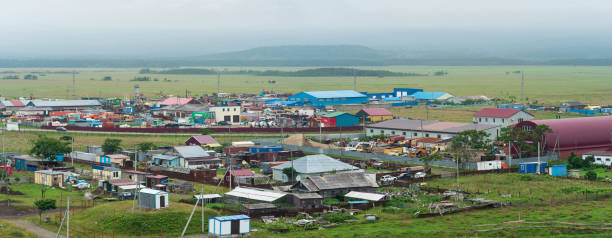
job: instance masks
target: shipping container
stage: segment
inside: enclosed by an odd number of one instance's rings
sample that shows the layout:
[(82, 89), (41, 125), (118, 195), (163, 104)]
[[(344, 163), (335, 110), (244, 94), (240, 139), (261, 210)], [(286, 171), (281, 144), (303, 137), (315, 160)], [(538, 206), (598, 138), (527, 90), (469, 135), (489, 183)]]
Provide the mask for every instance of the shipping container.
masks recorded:
[[(535, 173), (533, 174), (537, 173), (538, 169), (538, 162), (532, 162), (530, 163), (523, 163), (519, 164), (519, 173), (526, 173), (528, 174)], [(544, 173), (546, 172), (546, 168), (548, 167), (546, 162), (541, 162), (540, 165), (540, 173)]]
[(558, 165), (554, 165), (549, 168), (549, 174), (553, 176), (567, 176), (567, 165), (565, 164), (562, 164)]

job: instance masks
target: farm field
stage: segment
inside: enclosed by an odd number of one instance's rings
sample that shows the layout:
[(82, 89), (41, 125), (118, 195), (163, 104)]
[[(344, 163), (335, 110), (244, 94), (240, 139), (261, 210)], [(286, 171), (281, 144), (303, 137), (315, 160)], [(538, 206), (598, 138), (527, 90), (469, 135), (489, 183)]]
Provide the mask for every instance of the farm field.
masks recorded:
[[(612, 67), (535, 66), (447, 67), (425, 66), (388, 66), (383, 67), (358, 67), (365, 69), (380, 69), (398, 72), (411, 72), (431, 75), (429, 76), (397, 77), (378, 78), (374, 77), (358, 77), (357, 91), (382, 92), (389, 92), (395, 87), (423, 88), (427, 91), (446, 91), (456, 96), (479, 95), (501, 98), (520, 97), (521, 74), (512, 72), (519, 70), (526, 71), (525, 98), (532, 102), (536, 101), (550, 105), (556, 105), (561, 101), (580, 101), (588, 103), (611, 104), (612, 100), (609, 96), (609, 92), (612, 88)], [(124, 97), (133, 95), (134, 84), (140, 85), (140, 90), (145, 96), (154, 97), (171, 94), (184, 96), (187, 90), (189, 95), (197, 96), (217, 92), (217, 75), (183, 75), (139, 74), (137, 68), (80, 68), (76, 69), (62, 68), (4, 68), (0, 76), (13, 75), (24, 75), (34, 71), (41, 72), (38, 80), (1, 80), (0, 95), (7, 97), (30, 96), (38, 98), (52, 97), (59, 98), (72, 98), (72, 70), (77, 71), (77, 97)], [(221, 91), (232, 93), (258, 93), (264, 90), (272, 90), (287, 93), (295, 93), (300, 91), (319, 90), (353, 89), (353, 77), (284, 77), (241, 75), (222, 75)], [(224, 70), (277, 70), (290, 71), (304, 68), (286, 67), (267, 68), (263, 67), (201, 67)], [(149, 76), (160, 81), (140, 82), (128, 81), (137, 76)], [(446, 70), (447, 75), (433, 76), (434, 71)], [(101, 81), (104, 76), (111, 76), (113, 81)], [(273, 79), (276, 83), (268, 83)]]

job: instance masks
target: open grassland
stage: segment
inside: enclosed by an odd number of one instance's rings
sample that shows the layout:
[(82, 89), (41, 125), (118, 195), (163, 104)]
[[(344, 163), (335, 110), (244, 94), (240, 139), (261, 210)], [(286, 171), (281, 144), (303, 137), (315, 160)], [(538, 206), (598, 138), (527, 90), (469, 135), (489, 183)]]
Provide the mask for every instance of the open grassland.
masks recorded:
[(38, 237), (36, 234), (32, 233), (21, 228), (19, 228), (4, 220), (0, 220), (0, 235), (1, 237), (22, 238), (34, 238)]
[[(163, 134), (157, 135), (145, 134), (147, 135), (136, 134), (132, 135), (126, 134), (112, 134), (90, 133), (76, 133), (51, 131), (45, 132), (33, 132), (29, 131), (23, 132), (16, 132), (8, 131), (6, 137), (6, 151), (26, 153), (29, 153), (32, 146), (32, 142), (40, 135), (44, 135), (50, 137), (59, 138), (64, 135), (69, 135), (74, 137), (75, 140), (74, 151), (86, 151), (88, 145), (102, 145), (105, 139), (110, 138), (122, 140), (121, 146), (126, 149), (133, 149), (136, 144), (144, 142), (152, 142), (156, 145), (160, 146), (165, 145), (182, 145), (190, 137), (186, 135)], [(231, 141), (250, 140), (260, 138), (255, 136), (251, 137), (237, 136), (232, 136)], [(226, 143), (230, 141), (230, 136), (215, 136), (215, 139), (220, 143)]]
[[(535, 66), (447, 67), (423, 66), (388, 66), (386, 67), (358, 67), (365, 69), (379, 69), (400, 72), (410, 72), (431, 75), (427, 76), (393, 77), (359, 77), (357, 85), (357, 91), (382, 92), (389, 92), (395, 87), (423, 88), (427, 91), (446, 91), (456, 96), (471, 95), (485, 95), (491, 97), (506, 98), (513, 96), (520, 99), (521, 75), (513, 71), (522, 70), (526, 72), (525, 97), (532, 101), (556, 105), (561, 101), (580, 101), (591, 103), (607, 104), (612, 103), (609, 93), (612, 88), (612, 67)], [(156, 97), (162, 94), (185, 95), (187, 89), (193, 95), (209, 94), (217, 91), (217, 75), (184, 75), (138, 74), (139, 69), (109, 68), (83, 68), (73, 69), (55, 68), (39, 69), (19, 68), (17, 69), (5, 69), (1, 71), (17, 71), (17, 73), (0, 73), (0, 77), (17, 74), (22, 77), (29, 72), (38, 71), (63, 71), (63, 73), (42, 73), (38, 80), (0, 80), (0, 95), (8, 97), (31, 96), (38, 98), (51, 97), (72, 98), (72, 70), (77, 71), (77, 97), (123, 97), (133, 95), (134, 84), (140, 85), (140, 92), (147, 96)], [(233, 93), (258, 93), (265, 89), (289, 93), (312, 90), (353, 89), (353, 77), (284, 77), (241, 75), (222, 75), (221, 91)], [(215, 69), (242, 70), (295, 70), (304, 68), (280, 67), (271, 68), (259, 67), (218, 67)], [(138, 76), (149, 76), (160, 81), (140, 82), (128, 81)], [(446, 70), (447, 75), (433, 76), (433, 71)], [(102, 81), (103, 76), (111, 76), (113, 81)], [(277, 83), (267, 83), (274, 79)]]
[[(23, 193), (23, 195), (10, 195), (11, 206), (18, 208), (16, 209), (26, 210), (35, 209), (34, 202), (42, 198), (42, 194), (41, 189), (42, 185), (31, 183), (22, 183), (9, 185), (12, 191), (17, 191)], [(59, 207), (65, 207), (66, 198), (70, 197), (72, 206), (81, 206), (81, 201), (86, 200), (82, 192), (70, 188), (68, 189), (63, 189), (56, 187), (46, 187), (45, 199), (52, 199), (57, 201), (56, 205)], [(1, 195), (3, 201), (6, 201), (6, 194)], [(64, 202), (60, 204), (60, 198)]]

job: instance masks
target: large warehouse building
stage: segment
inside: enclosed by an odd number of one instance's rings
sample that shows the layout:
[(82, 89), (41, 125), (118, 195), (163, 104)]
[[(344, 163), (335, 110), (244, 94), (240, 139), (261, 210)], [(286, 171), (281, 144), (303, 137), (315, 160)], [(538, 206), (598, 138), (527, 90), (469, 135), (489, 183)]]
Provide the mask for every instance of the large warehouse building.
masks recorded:
[(597, 150), (599, 151), (612, 150), (612, 116), (606, 116), (602, 117), (589, 117), (543, 120), (533, 120), (521, 122), (515, 125), (524, 130), (532, 130), (538, 125), (546, 125), (551, 128), (552, 132), (545, 134), (545, 150), (559, 152), (562, 158), (566, 158), (573, 152), (580, 156), (585, 153)]
[(501, 127), (497, 125), (448, 122), (419, 120), (403, 119), (394, 119), (370, 125), (366, 127), (366, 133), (368, 136), (384, 134), (390, 136), (399, 135), (404, 136), (407, 138), (413, 138), (430, 137), (446, 139), (452, 138), (460, 132), (468, 130), (475, 130), (484, 131), (489, 134), (489, 139), (494, 140), (497, 136)]
[(366, 95), (352, 90), (338, 90), (336, 91), (321, 91), (301, 92), (292, 96), (288, 97), (288, 101), (294, 101), (300, 104), (305, 105), (309, 105), (317, 107), (324, 107), (330, 105), (353, 104), (364, 104), (368, 102), (368, 99)]

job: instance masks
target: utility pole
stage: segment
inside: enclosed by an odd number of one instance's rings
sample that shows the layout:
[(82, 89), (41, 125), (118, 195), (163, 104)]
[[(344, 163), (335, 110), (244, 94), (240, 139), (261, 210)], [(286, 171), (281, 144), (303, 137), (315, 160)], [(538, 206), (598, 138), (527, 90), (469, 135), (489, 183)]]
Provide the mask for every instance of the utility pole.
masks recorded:
[(75, 77), (76, 71), (73, 70), (72, 74), (73, 84), (73, 91), (72, 96), (76, 96), (76, 82)]
[(204, 217), (205, 212), (204, 209), (205, 209), (203, 197), (204, 191), (204, 185), (202, 181), (201, 191), (200, 198), (201, 200), (202, 198), (202, 203), (201, 222), (201, 232), (204, 233), (205, 229), (204, 225), (204, 221), (205, 215)]
[(521, 102), (525, 101), (524, 100), (524, 72), (525, 71), (521, 70)]
[(540, 142), (538, 142), (538, 161), (537, 170), (537, 174), (540, 174), (540, 168), (541, 170), (540, 165), (541, 167), (540, 162), (541, 164), (540, 159)]
[(217, 75), (217, 98), (220, 92), (220, 73), (218, 70)]
[[(137, 171), (136, 164), (138, 153), (136, 144), (134, 148), (135, 150), (135, 154), (133, 164), (134, 162), (134, 170), (135, 172)], [(135, 209), (135, 202), (136, 192), (134, 192), (133, 196), (132, 213), (134, 213)], [(135, 174), (137, 181), (137, 185), (136, 190), (138, 190), (140, 185), (138, 181), (138, 174), (136, 173)]]
[(67, 218), (66, 227), (67, 229), (66, 234), (66, 238), (70, 238), (69, 228), (70, 220), (70, 199), (71, 198), (67, 197)]
[(74, 150), (74, 136), (75, 135), (71, 136), (72, 141), (71, 146), (71, 165), (74, 169), (74, 160), (73, 156)]

